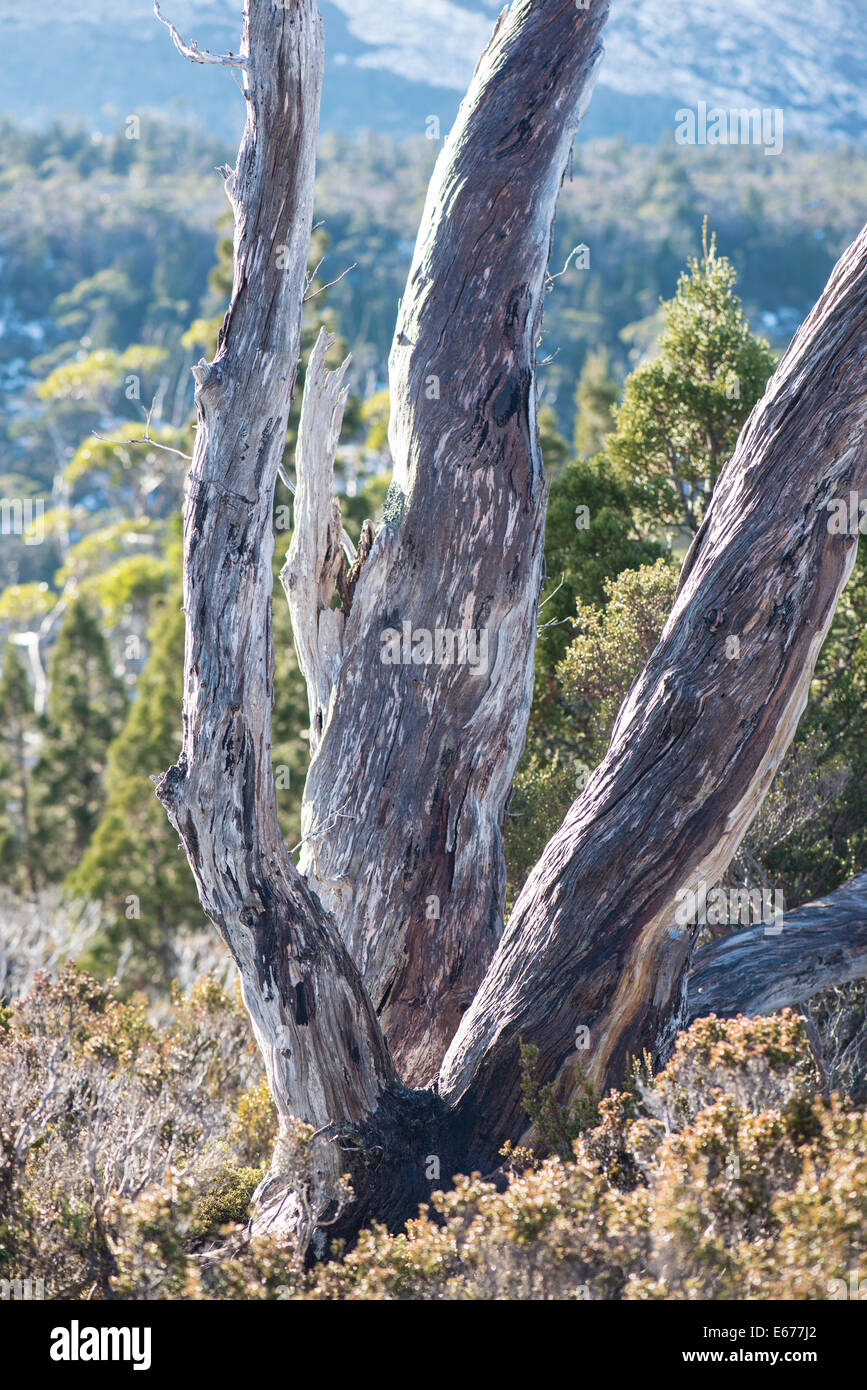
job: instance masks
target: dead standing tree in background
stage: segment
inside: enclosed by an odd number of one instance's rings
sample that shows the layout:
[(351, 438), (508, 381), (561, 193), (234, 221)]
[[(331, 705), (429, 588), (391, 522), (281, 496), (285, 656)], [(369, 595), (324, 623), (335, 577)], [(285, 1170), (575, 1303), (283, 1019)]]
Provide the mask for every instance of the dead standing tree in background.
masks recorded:
[[(283, 576), (310, 705), (312, 762), (305, 792), (302, 873), (293, 866), (279, 832), (270, 755), (272, 500), (295, 378), (310, 231), (323, 44), (314, 0), (247, 0), (240, 56), (225, 59), (243, 73), (248, 116), (237, 163), (225, 185), (236, 216), (234, 291), (214, 361), (196, 368), (198, 431), (185, 511), (184, 603), (187, 616), (183, 751), (157, 790), (184, 843), (205, 909), (233, 954), (279, 1113), (313, 1125), (314, 1174), (302, 1198), (279, 1150), (259, 1203), (261, 1223), (303, 1242), (332, 1216), (339, 1173), (350, 1171), (356, 1200), (335, 1229), (349, 1235), (372, 1216), (397, 1224), (429, 1193), (424, 1157), (439, 1154), (443, 1173), (494, 1166), (502, 1143), (521, 1136), (520, 1041), (538, 1045), (545, 1079), (570, 1089), (579, 1027), (590, 1029), (581, 1060), (598, 1086), (621, 1081), (627, 1052), (664, 1051), (683, 1016), (692, 931), (671, 934), (678, 893), (693, 881), (721, 877), (795, 732), (818, 651), (854, 559), (856, 539), (828, 535), (824, 501), (867, 484), (862, 360), (867, 350), (867, 235), (848, 250), (749, 420), (685, 564), (678, 598), (657, 650), (623, 706), (607, 756), (545, 850), (502, 931), (505, 875), (500, 828), (529, 713), (546, 494), (536, 426), (535, 356), (556, 199), (599, 61), (606, 0), (517, 0), (498, 21), (432, 179), (390, 359), (394, 475), (386, 526), (369, 530), (347, 575), (331, 475), (342, 413), (341, 373), (327, 372), (321, 339), (308, 370), (299, 439), (294, 537)], [(479, 642), (476, 661), (387, 663), (384, 642), (404, 628)], [(726, 660), (729, 634), (740, 638), (740, 660)]]

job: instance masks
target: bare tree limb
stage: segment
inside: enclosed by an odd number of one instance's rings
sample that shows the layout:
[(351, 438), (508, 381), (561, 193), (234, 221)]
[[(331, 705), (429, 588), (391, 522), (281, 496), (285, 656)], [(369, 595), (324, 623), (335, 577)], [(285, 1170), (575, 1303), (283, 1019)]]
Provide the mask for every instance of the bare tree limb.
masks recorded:
[(785, 916), (781, 934), (768, 936), (762, 926), (733, 931), (697, 951), (689, 972), (686, 1023), (711, 1013), (724, 1018), (742, 1014), (753, 1016), (802, 1005), (819, 991), (867, 976), (867, 873), (859, 874), (825, 897), (802, 906)]
[[(333, 280), (324, 284), (319, 288), (311, 293), (306, 293), (303, 302), (308, 302), (337, 284), (348, 274), (357, 267), (357, 262), (354, 262), (343, 271)], [(315, 278), (315, 272), (311, 279)]]
[[(595, 0), (584, 10), (571, 0), (521, 1), (504, 13), (483, 56), (432, 179), (390, 358), (391, 447), (395, 467), (387, 519), (361, 569), (344, 634), (344, 653), (306, 785), (301, 829), (327, 819), (329, 807), (346, 803), (354, 813), (300, 860), (303, 871), (334, 916), (368, 987), (403, 1075), (414, 1083), (430, 1079), (479, 982), (502, 929), (506, 879), (500, 827), (525, 733), (532, 689), (536, 610), (542, 577), (545, 484), (536, 428), (535, 358), (556, 203), (573, 138), (593, 89), (608, 5)], [(396, 661), (386, 660), (388, 633), (409, 634)], [(412, 633), (419, 633), (422, 650), (414, 659)]]
[(342, 385), (349, 358), (333, 373), (325, 365), (325, 356), (335, 339), (322, 329), (314, 347), (306, 373), (296, 452), (296, 480), (292, 539), (281, 577), (289, 606), (298, 661), (307, 686), (310, 708), (310, 744), (312, 756), (317, 750), (326, 713), (343, 654), (344, 612), (331, 607), (339, 570), (346, 564), (341, 548), (342, 524), (339, 504), (333, 494), (333, 467), (348, 390)]
[[(271, 624), (274, 489), (284, 445), (299, 352), (301, 309), (311, 229), (317, 129), (323, 62), (322, 25), (314, 0), (299, 0), (284, 10), (247, 0), (243, 42), (260, 60), (253, 64), (248, 115), (231, 192), (237, 215), (233, 293), (216, 356), (195, 369), (198, 428), (184, 514), (184, 609), (187, 616), (183, 746), (179, 759), (159, 780), (156, 791), (183, 841), (203, 905), (233, 955), (278, 1112), (320, 1128), (334, 1124), (360, 1138), (380, 1112), (387, 1117), (400, 1089), (373, 1007), (329, 917), (293, 866), (280, 833), (270, 752), (273, 663)], [(317, 1142), (314, 1217), (329, 1220), (345, 1163), (338, 1143)], [(289, 1203), (281, 1220), (306, 1223), (297, 1204)], [(273, 1196), (279, 1175), (272, 1174), (268, 1191)], [(380, 1181), (390, 1183), (386, 1163)]]
[(250, 55), (241, 56), (230, 53), (226, 55), (215, 55), (206, 50), (201, 50), (196, 42), (185, 43), (174, 25), (162, 15), (158, 0), (154, 0), (154, 12), (157, 19), (168, 28), (175, 47), (180, 54), (189, 61), (200, 64), (218, 65), (243, 70), (249, 65)]
[(193, 457), (181, 451), (153, 439), (150, 433), (150, 424), (155, 402), (146, 412), (146, 422), (145, 433), (143, 437), (126, 439), (112, 439), (104, 436), (94, 429), (90, 432), (99, 440), (113, 445), (146, 444), (182, 458), (191, 462)]

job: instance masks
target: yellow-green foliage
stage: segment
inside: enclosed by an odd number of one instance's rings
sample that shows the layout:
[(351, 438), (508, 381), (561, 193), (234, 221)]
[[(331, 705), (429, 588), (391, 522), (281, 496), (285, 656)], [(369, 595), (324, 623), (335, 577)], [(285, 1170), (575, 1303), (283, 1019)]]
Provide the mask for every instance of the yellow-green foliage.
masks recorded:
[(262, 1077), (258, 1082), (252, 1085), (240, 1095), (236, 1109), (236, 1119), (231, 1138), (234, 1145), (243, 1156), (251, 1162), (270, 1151), (276, 1136), (276, 1111), (266, 1077)]
[(624, 570), (615, 578), (605, 580), (605, 607), (578, 602), (576, 623), (579, 635), (574, 639), (556, 670), (567, 703), (587, 707), (587, 754), (594, 763), (603, 754), (622, 701), (656, 645), (672, 605), (677, 582), (677, 568), (668, 557), (634, 570)]
[(366, 1234), (352, 1253), (292, 1285), (291, 1297), (322, 1299), (780, 1298), (823, 1299), (867, 1257), (867, 1124), (864, 1114), (820, 1098), (803, 1020), (789, 1011), (770, 1019), (700, 1020), (679, 1041), (669, 1065), (652, 1080), (637, 1074), (634, 1093), (611, 1094), (600, 1102), (598, 1123), (575, 1140), (573, 1159), (550, 1158), (513, 1178), (505, 1194), (476, 1179), (462, 1179), (402, 1234), (392, 1237), (380, 1228)]
[(247, 1218), (250, 1202), (254, 1192), (264, 1176), (264, 1168), (240, 1168), (226, 1167), (217, 1177), (208, 1189), (199, 1197), (191, 1230), (194, 1235), (217, 1234), (223, 1226), (245, 1222)]
[(337, 1300), (666, 1299), (824, 1299), (867, 1262), (867, 1117), (837, 1097), (823, 1098), (803, 1018), (789, 1011), (767, 1019), (699, 1020), (678, 1041), (669, 1064), (653, 1077), (646, 1065), (634, 1068), (627, 1089), (596, 1098), (587, 1089), (563, 1112), (535, 1081), (532, 1053), (525, 1055), (525, 1102), (552, 1157), (509, 1146), (505, 1191), (475, 1176), (460, 1177), (395, 1235), (373, 1225), (343, 1257), (305, 1271), (287, 1250), (245, 1233), (251, 1197), (266, 1171), (275, 1131), (274, 1111), (238, 997), (208, 976), (186, 995), (176, 995), (168, 1025), (154, 1026), (140, 1003), (119, 1000), (112, 989), (67, 966), (56, 983), (41, 975), (28, 998), (11, 1009), (0, 1032), (0, 1276), (13, 1278), (46, 1272), (48, 1297)]

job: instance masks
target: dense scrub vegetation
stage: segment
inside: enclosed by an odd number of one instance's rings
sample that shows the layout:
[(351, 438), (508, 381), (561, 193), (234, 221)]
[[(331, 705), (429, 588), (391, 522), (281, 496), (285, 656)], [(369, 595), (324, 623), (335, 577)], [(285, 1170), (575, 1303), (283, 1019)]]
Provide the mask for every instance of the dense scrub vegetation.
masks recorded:
[[(310, 1269), (265, 1238), (242, 1239), (250, 1198), (265, 1171), (276, 1118), (238, 996), (206, 975), (189, 993), (176, 995), (160, 1026), (113, 989), (67, 966), (55, 982), (38, 974), (29, 995), (4, 1014), (0, 1036), (0, 1277), (14, 1279), (44, 1271), (48, 1298), (449, 1299), (822, 1299), (848, 1296), (850, 1277), (867, 1256), (867, 1116), (843, 1094), (826, 1095), (804, 1021), (788, 1011), (768, 1019), (700, 1020), (680, 1038), (670, 1063), (654, 1077), (638, 1064), (621, 1091), (593, 1097), (568, 1114), (534, 1085), (531, 1055), (525, 1060), (529, 1142), (508, 1152), (497, 1175), (462, 1177), (449, 1192), (438, 1191), (437, 1155), (430, 1155), (431, 1200), (401, 1234), (367, 1231), (353, 1250)], [(293, 1138), (302, 1175), (309, 1135), (301, 1126)]]

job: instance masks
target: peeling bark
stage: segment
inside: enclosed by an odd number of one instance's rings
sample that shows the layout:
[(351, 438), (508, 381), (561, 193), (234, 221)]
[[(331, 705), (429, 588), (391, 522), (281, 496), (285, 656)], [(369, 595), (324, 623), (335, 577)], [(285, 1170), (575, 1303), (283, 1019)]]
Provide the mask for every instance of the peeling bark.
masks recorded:
[[(473, 996), (502, 930), (506, 877), (500, 827), (525, 733), (531, 698), (546, 493), (536, 427), (535, 360), (555, 206), (571, 145), (593, 87), (607, 3), (580, 8), (571, 0), (541, 4), (523, 0), (504, 13), (480, 62), (431, 183), (390, 358), (395, 518), (379, 532), (358, 582), (344, 632), (344, 658), (329, 698), (316, 692), (317, 709), (327, 710), (306, 786), (302, 833), (308, 837), (300, 867), (334, 916), (363, 977), (404, 1077), (417, 1084), (429, 1080)], [(418, 664), (384, 664), (383, 634), (404, 626), (430, 635), (434, 658)], [(437, 664), (436, 636), (449, 631), (487, 646), (487, 662)], [(323, 509), (330, 478), (320, 477)]]
[[(684, 565), (678, 596), (657, 648), (621, 708), (608, 752), (526, 881), (488, 973), (443, 1062), (439, 1090), (448, 1103), (473, 1112), (473, 1163), (490, 1162), (504, 1138), (520, 1133), (519, 1042), (538, 1045), (542, 1071), (568, 1091), (578, 1063), (597, 1086), (622, 1083), (630, 1053), (662, 1052), (680, 1002), (692, 935), (672, 928), (680, 891), (720, 880), (746, 831), (798, 726), (819, 650), (855, 559), (858, 536), (831, 534), (827, 502), (867, 488), (867, 399), (862, 368), (867, 354), (867, 228), (840, 260), (819, 302), (796, 336), (743, 430)], [(576, 1049), (577, 1029), (590, 1029), (589, 1050)]]
[(725, 1019), (740, 1014), (751, 1016), (771, 1013), (787, 1007), (799, 1008), (819, 991), (867, 977), (867, 873), (861, 873), (825, 897), (786, 913), (781, 934), (770, 936), (760, 927), (734, 931), (702, 948), (694, 957), (688, 979), (687, 1023), (712, 1013)]

